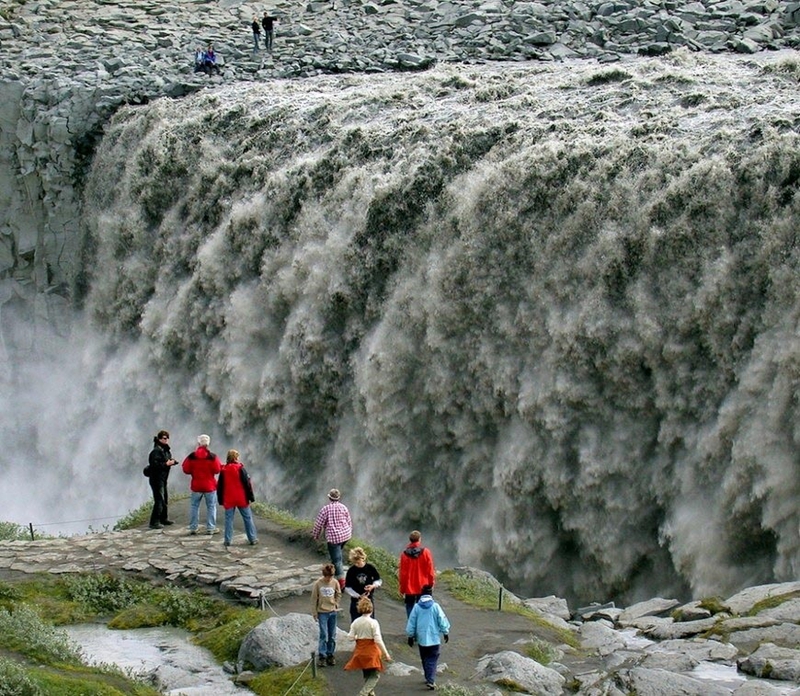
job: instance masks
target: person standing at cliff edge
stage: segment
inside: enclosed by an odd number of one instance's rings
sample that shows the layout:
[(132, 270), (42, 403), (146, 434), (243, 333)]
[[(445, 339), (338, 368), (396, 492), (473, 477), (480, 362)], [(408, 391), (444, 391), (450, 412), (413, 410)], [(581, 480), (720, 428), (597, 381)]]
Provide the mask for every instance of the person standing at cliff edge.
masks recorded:
[(237, 508), (242, 516), (247, 538), (250, 545), (254, 545), (258, 543), (256, 530), (249, 504), (255, 500), (251, 479), (239, 458), (239, 451), (232, 449), (227, 452), (226, 463), (219, 476), (217, 491), (218, 500), (225, 510), (225, 522), (223, 543), (226, 548), (232, 543), (234, 518)]
[(254, 15), (252, 19), (251, 27), (252, 31), (254, 48), (253, 47), (253, 52), (256, 53), (259, 51), (259, 39), (261, 31), (260, 24), (259, 26), (258, 18)]
[(182, 467), (184, 473), (191, 476), (191, 484), (189, 535), (196, 535), (199, 522), (199, 509), (201, 501), (205, 499), (207, 512), (206, 527), (206, 534), (211, 535), (218, 533), (216, 526), (217, 498), (216, 490), (217, 486), (216, 475), (220, 473), (222, 466), (221, 461), (217, 455), (209, 450), (210, 438), (206, 433), (197, 437), (198, 447), (183, 460)]
[(328, 550), (331, 561), (334, 565), (337, 578), (342, 589), (345, 583), (343, 564), (343, 548), (352, 536), (352, 524), (349, 510), (341, 501), (341, 494), (338, 489), (334, 488), (328, 492), (328, 503), (319, 510), (311, 533), (313, 538), (317, 541), (324, 527)]
[(262, 18), (261, 23), (264, 30), (264, 37), (265, 49), (270, 53), (272, 52), (274, 32), (274, 24), (277, 20), (277, 17), (271, 16), (265, 11)]
[(435, 572), (433, 558), (430, 550), (421, 546), (421, 533), (414, 529), (409, 536), (409, 543), (400, 555), (399, 566), (399, 590), (404, 596), (407, 618), (409, 617), (414, 606), (422, 595), (423, 587), (427, 586), (433, 588), (435, 580)]
[(149, 524), (150, 529), (160, 529), (164, 526), (174, 524), (168, 517), (168, 496), (167, 483), (171, 467), (178, 463), (172, 456), (169, 444), (170, 434), (165, 430), (160, 430), (153, 439), (154, 446), (149, 455), (148, 461), (147, 472), (154, 502)]

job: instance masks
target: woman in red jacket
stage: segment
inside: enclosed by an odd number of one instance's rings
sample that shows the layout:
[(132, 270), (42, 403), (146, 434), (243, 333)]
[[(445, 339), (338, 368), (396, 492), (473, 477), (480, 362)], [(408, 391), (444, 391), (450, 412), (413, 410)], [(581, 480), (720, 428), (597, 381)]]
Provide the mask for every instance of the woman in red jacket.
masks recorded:
[(257, 534), (249, 504), (254, 501), (252, 485), (248, 474), (239, 459), (239, 451), (232, 449), (227, 452), (227, 462), (220, 472), (217, 491), (220, 503), (225, 510), (224, 546), (229, 547), (232, 541), (234, 515), (238, 508), (244, 522), (245, 530), (250, 545), (257, 545)]

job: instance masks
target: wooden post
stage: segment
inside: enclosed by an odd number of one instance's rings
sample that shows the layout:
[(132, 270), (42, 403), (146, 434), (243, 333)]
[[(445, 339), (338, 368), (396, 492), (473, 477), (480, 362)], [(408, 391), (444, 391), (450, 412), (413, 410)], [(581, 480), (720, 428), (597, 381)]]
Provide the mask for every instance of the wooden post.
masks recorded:
[(29, 523), (29, 529), (32, 542), (33, 541), (35, 541), (34, 528), (32, 523)]
[(311, 652), (312, 674), (313, 678), (317, 677), (316, 655), (317, 654), (313, 651)]
[(503, 591), (503, 587), (501, 586), (499, 590), (498, 603), (498, 611), (502, 611)]

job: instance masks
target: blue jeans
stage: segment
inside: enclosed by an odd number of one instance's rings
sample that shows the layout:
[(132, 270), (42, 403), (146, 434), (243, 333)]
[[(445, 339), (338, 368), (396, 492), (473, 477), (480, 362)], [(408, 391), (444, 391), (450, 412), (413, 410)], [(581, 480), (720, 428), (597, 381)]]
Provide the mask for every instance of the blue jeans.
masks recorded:
[(217, 498), (216, 491), (206, 492), (201, 493), (192, 491), (190, 499), (190, 516), (189, 527), (190, 531), (196, 531), (199, 523), (199, 508), (202, 499), (205, 497), (207, 514), (206, 527), (208, 531), (214, 530), (216, 526)]
[(256, 531), (251, 511), (249, 506), (245, 507), (233, 507), (225, 510), (225, 518), (224, 541), (225, 545), (230, 545), (232, 541), (234, 517), (237, 509), (238, 509), (243, 520), (246, 534), (249, 542), (254, 543), (257, 537)]
[(419, 645), (419, 652), (423, 668), (424, 676), (426, 683), (431, 684), (435, 684), (436, 671), (440, 653), (440, 645), (425, 646)]
[(259, 50), (259, 34), (255, 32), (253, 32), (254, 52), (258, 52)]
[(324, 612), (318, 614), (319, 634), (318, 653), (320, 657), (334, 656), (336, 645), (337, 612)]
[(335, 567), (335, 576), (338, 578), (344, 577), (343, 560), (343, 547), (348, 542), (344, 542), (337, 544), (333, 544), (328, 541), (327, 546), (331, 561)]

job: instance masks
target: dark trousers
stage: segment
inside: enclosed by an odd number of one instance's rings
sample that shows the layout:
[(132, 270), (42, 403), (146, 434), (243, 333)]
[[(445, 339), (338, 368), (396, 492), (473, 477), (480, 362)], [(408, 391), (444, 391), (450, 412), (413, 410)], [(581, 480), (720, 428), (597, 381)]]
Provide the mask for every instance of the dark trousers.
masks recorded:
[(155, 482), (151, 480), (150, 484), (152, 491), (154, 502), (149, 524), (153, 526), (159, 523), (163, 523), (168, 520), (168, 494), (166, 482)]
[(426, 683), (431, 684), (435, 684), (436, 671), (440, 654), (440, 645), (425, 646), (419, 645), (419, 652)]
[(420, 594), (405, 594), (404, 597), (407, 618), (409, 617), (414, 606), (418, 601), (421, 596)]

